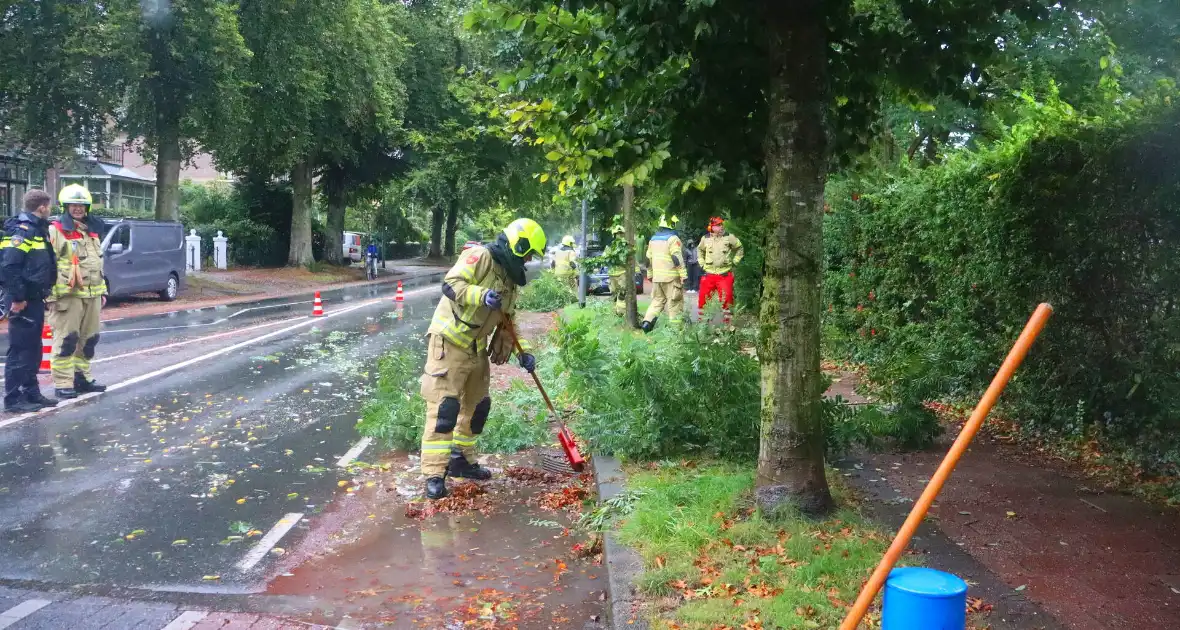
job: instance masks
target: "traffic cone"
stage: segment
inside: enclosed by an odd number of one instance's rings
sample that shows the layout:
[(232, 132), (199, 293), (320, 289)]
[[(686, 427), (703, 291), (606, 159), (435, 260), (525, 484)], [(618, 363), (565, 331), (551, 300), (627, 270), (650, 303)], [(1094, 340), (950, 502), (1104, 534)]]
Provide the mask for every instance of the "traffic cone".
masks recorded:
[(403, 286), (402, 281), (398, 281), (394, 300), (397, 302), (403, 302), (404, 300)]
[(42, 339), (42, 359), (39, 370), (40, 373), (47, 373), (51, 371), (51, 365), (53, 342), (53, 335), (52, 328), (48, 325), (44, 325)]
[(323, 316), (324, 315), (322, 302), (320, 292), (316, 291), (314, 295), (313, 308), (312, 316), (315, 317)]

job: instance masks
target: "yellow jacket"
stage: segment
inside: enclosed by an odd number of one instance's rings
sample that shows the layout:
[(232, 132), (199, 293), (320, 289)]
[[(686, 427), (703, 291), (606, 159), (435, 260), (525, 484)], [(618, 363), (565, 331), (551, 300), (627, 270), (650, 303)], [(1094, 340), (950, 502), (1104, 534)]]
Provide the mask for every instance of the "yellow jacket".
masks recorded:
[(107, 292), (104, 273), (100, 239), (97, 233), (86, 231), (84, 226), (76, 225), (70, 222), (71, 229), (67, 229), (60, 220), (50, 223), (49, 231), (49, 242), (57, 261), (57, 278), (48, 301), (55, 301), (62, 297), (72, 297), (91, 298), (100, 297)]
[[(488, 338), (492, 336), (505, 317), (512, 318), (519, 289), (495, 260), (487, 247), (472, 247), (461, 255), (460, 259), (444, 277), (443, 284), (450, 289), (437, 305), (428, 333), (440, 336), (473, 355), (489, 353)], [(511, 340), (505, 335), (497, 335), (496, 346), (490, 349), (493, 355), (502, 355), (504, 361), (511, 352)], [(485, 305), (484, 300), (489, 290), (495, 290), (501, 297), (501, 309), (493, 310)], [(521, 339), (522, 346), (527, 350), (527, 344)]]
[(574, 275), (576, 266), (577, 254), (576, 250), (572, 248), (567, 248), (563, 246), (554, 252), (554, 272), (557, 277), (568, 277)]
[(683, 249), (682, 242), (674, 231), (667, 228), (660, 228), (648, 242), (646, 256), (651, 262), (648, 272), (648, 277), (654, 282), (669, 282), (675, 280), (678, 276), (681, 281), (687, 280), (687, 269), (683, 259)]
[(705, 273), (712, 274), (725, 274), (730, 272), (735, 265), (741, 261), (744, 256), (744, 251), (740, 240), (730, 234), (719, 235), (709, 234), (701, 239), (698, 248), (700, 264)]

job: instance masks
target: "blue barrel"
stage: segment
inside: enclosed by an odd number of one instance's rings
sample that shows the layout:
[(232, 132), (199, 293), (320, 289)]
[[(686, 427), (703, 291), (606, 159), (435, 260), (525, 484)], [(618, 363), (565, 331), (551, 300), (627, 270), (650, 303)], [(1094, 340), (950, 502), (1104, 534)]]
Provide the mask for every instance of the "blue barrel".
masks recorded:
[(882, 630), (966, 630), (966, 600), (968, 585), (955, 575), (923, 567), (894, 568), (887, 580), (883, 596)]

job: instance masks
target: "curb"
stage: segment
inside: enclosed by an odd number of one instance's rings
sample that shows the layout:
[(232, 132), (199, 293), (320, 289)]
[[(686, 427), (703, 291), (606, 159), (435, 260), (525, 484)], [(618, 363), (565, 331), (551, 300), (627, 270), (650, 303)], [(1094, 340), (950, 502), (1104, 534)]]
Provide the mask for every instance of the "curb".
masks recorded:
[[(604, 532), (603, 549), (604, 564), (608, 575), (609, 607), (608, 611), (609, 627), (615, 630), (647, 630), (649, 626), (646, 620), (634, 612), (643, 601), (636, 591), (635, 580), (645, 571), (642, 559), (635, 550), (618, 542), (615, 532), (609, 530)], [(621, 469), (619, 461), (612, 457), (595, 455), (592, 460), (600, 502), (617, 496), (624, 488), (626, 476)]]

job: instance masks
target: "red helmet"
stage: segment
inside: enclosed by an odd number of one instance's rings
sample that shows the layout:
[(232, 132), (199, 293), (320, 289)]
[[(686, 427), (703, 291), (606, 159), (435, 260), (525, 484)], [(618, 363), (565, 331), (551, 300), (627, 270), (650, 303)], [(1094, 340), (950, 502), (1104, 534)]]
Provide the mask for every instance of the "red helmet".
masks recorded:
[(715, 217), (710, 217), (709, 224), (710, 228), (717, 226), (724, 226), (724, 219), (721, 217)]

